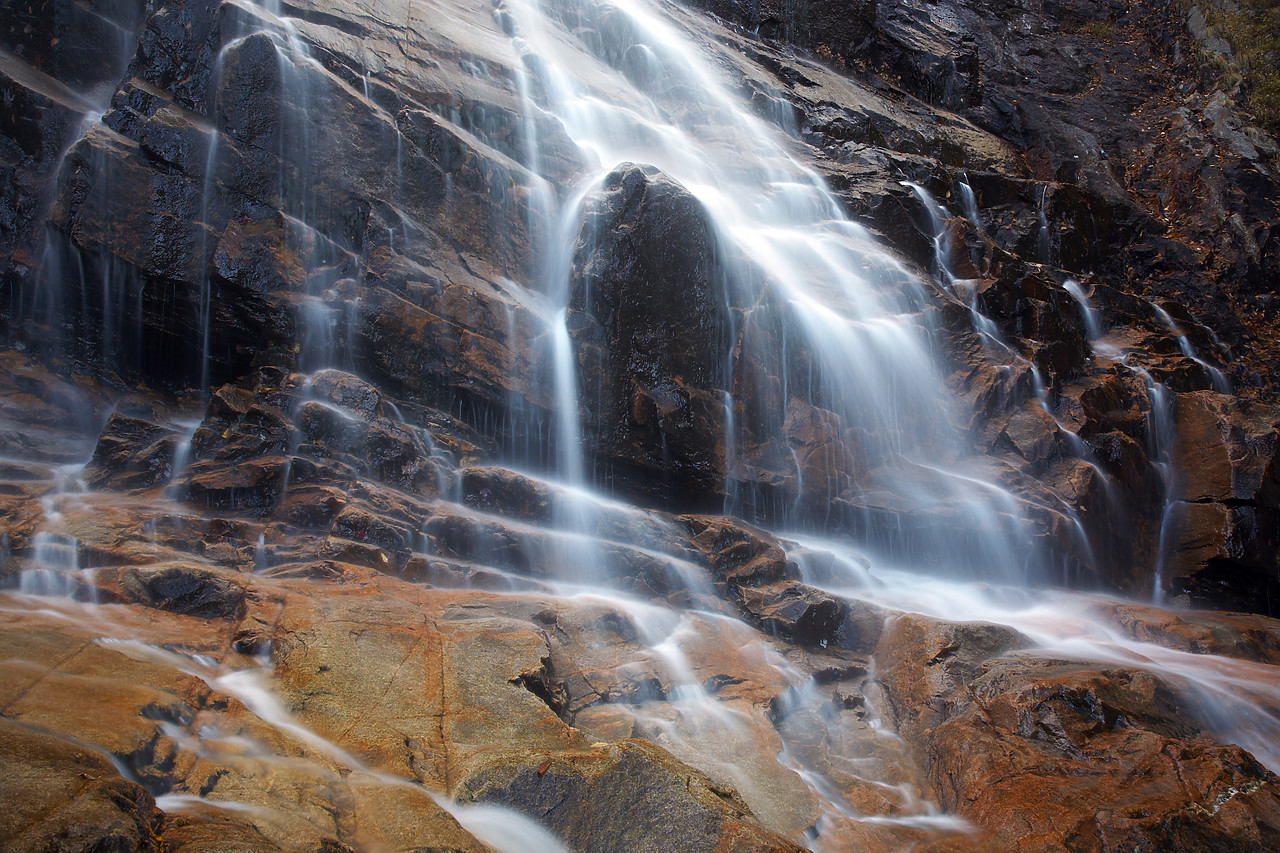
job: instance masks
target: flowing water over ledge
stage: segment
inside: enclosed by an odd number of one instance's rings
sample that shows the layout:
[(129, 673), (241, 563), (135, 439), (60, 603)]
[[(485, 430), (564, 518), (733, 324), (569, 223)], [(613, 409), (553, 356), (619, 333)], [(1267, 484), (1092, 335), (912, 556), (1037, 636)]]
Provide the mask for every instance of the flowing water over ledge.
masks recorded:
[[(1154, 516), (1104, 529), (1088, 512), (1122, 515), (1121, 487), (1083, 436), (1081, 409), (997, 322), (999, 305), (950, 239), (957, 220), (920, 182), (907, 185), (923, 211), (936, 282), (877, 241), (811, 167), (777, 88), (729, 33), (669, 4), (519, 1), (480, 11), (436, 8), (440, 55), (458, 56), (494, 114), (448, 96), (423, 113), (387, 94), (398, 59), (364, 48), (358, 81), (339, 57), (354, 49), (311, 7), (225, 3), (201, 120), (191, 286), (172, 306), (182, 343), (172, 371), (200, 384), (187, 412), (139, 395), (93, 395), (44, 379), (47, 433), (63, 427), (80, 441), (3, 462), (12, 506), (2, 616), (7, 724), (84, 748), (146, 791), (168, 818), (139, 817), (180, 835), (226, 825), (259, 849), (404, 849), (425, 845), (494, 850), (751, 849), (1047, 848), (1076, 839), (1043, 829), (1001, 836), (999, 806), (1061, 822), (1053, 790), (1068, 776), (1087, 778), (1082, 819), (1124, 800), (1093, 835), (1181, 837), (1144, 819), (1196, 809), (1272, 830), (1280, 728), (1276, 628), (1266, 619), (1181, 612), (1053, 586), (1075, 579), (1104, 588), (1116, 536), (1148, 536), (1155, 598), (1164, 596), (1179, 514), (1204, 505), (1174, 466), (1173, 392), (1103, 328), (1079, 284), (1053, 282), (1044, 298), (1082, 310), (1081, 357), (1115, 363), (1139, 391)], [(47, 263), (29, 318), (37, 328), (76, 327), (77, 301), (101, 317), (101, 366), (126, 373), (165, 355), (145, 339), (149, 280), (116, 277), (115, 255), (65, 243), (51, 229), (50, 258), (69, 248), (77, 265)], [(955, 340), (965, 336), (1056, 449), (1047, 460), (1096, 485), (1092, 503), (981, 445), (966, 396), (955, 394)], [(237, 384), (235, 345), (218, 336), (237, 282), (288, 303), (288, 345), (275, 338)], [(75, 173), (109, 170), (107, 150), (132, 147), (120, 105), (70, 142)], [(343, 173), (332, 138), (348, 130), (362, 140), (395, 138), (395, 160)], [(1149, 304), (1150, 324), (1220, 392), (1223, 379), (1164, 308)], [(358, 235), (332, 181), (394, 185)], [(462, 249), (436, 233), (442, 220), (477, 218), (476, 192), (489, 204), (485, 229)], [(1039, 187), (1035, 250), (1047, 262), (1049, 187)], [(399, 333), (424, 347), (403, 365), (383, 357)], [(978, 233), (989, 225), (966, 178), (962, 211)], [(149, 117), (148, 157), (162, 156), (164, 106)], [(402, 267), (399, 291), (373, 291)]]

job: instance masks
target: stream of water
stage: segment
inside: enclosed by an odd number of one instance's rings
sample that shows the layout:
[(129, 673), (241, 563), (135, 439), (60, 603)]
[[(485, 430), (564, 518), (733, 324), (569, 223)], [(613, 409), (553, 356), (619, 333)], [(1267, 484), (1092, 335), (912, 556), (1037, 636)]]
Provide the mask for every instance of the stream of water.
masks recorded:
[[(524, 118), (521, 130), (535, 214), (551, 223), (536, 279), (524, 283), (545, 319), (556, 424), (554, 470), (534, 477), (550, 497), (549, 521), (528, 524), (467, 503), (447, 489), (441, 510), (524, 535), (527, 561), (543, 572), (531, 581), (476, 544), (473, 559), (511, 582), (509, 593), (572, 609), (609, 611), (635, 628), (637, 652), (614, 669), (617, 679), (638, 685), (624, 704), (637, 732), (736, 790), (766, 819), (781, 811), (771, 788), (782, 787), (813, 808), (805, 841), (816, 851), (841, 850), (839, 836), (857, 824), (892, 825), (928, 836), (966, 831), (965, 821), (942, 813), (902, 769), (911, 760), (871, 673), (857, 708), (836, 709), (774, 641), (718, 608), (703, 569), (669, 543), (677, 539), (671, 519), (607, 496), (589, 458), (570, 316), (576, 250), (595, 236), (585, 232), (589, 206), (609, 174), (627, 162), (655, 168), (698, 199), (720, 244), (722, 295), (745, 344), (725, 357), (726, 513), (741, 512), (750, 437), (735, 414), (755, 401), (733, 396), (750, 364), (769, 364), (786, 396), (834, 414), (860, 467), (856, 483), (830, 481), (820, 502), (856, 496), (846, 530), (824, 530), (796, 506), (768, 517), (809, 586), (900, 612), (1012, 626), (1047, 654), (1147, 670), (1195, 687), (1206, 726), (1280, 773), (1280, 723), (1265, 707), (1280, 707), (1273, 667), (1178, 651), (1126, 637), (1098, 613), (1097, 599), (1035, 588), (1054, 577), (1031, 540), (1027, 501), (970, 447), (945, 384), (931, 306), (936, 291), (844, 214), (842, 203), (800, 158), (789, 130), (761, 119), (734, 93), (727, 48), (683, 33), (679, 8), (636, 0), (502, 0)], [(81, 567), (77, 541), (62, 526), (64, 512), (91, 512), (98, 496), (86, 492), (73, 465), (49, 491), (30, 562), (11, 595), (19, 608), (42, 608), (97, 629), (109, 649), (199, 678), (214, 692), (236, 699), (266, 726), (311, 750), (313, 772), (365, 775), (378, 785), (411, 786), (407, 780), (381, 775), (289, 714), (274, 693), (267, 659), (238, 671), (132, 639), (113, 626), (110, 607), (94, 600), (92, 568)], [(331, 292), (360, 262), (341, 247), (303, 258), (320, 272), (308, 278), (298, 361), (305, 372), (333, 365), (335, 317)], [(560, 853), (560, 842), (508, 809), (460, 806), (413, 785), (496, 850)], [(1103, 326), (1079, 284), (1065, 287), (1079, 301), (1091, 346), (1142, 375), (1151, 402), (1150, 454), (1168, 494), (1175, 491), (1167, 390), (1103, 341)], [(259, 8), (261, 26), (231, 43), (266, 33), (280, 50), (282, 80), (301, 110), (307, 105), (305, 69), (316, 63), (277, 2)], [(769, 713), (711, 691), (703, 674), (726, 654), (786, 697)], [(587, 166), (568, 186), (539, 173), (549, 141), (538, 136), (550, 116)], [(910, 184), (931, 218), (940, 291), (960, 292), (949, 266), (945, 209), (919, 185)], [(1052, 415), (1038, 370), (1008, 347), (974, 300), (966, 300), (983, 342), (1032, 372), (1040, 405)], [(297, 245), (314, 245), (312, 199), (295, 187), (283, 214)], [(783, 352), (750, 350), (748, 323), (777, 324), (795, 345)], [(160, 807), (177, 812), (209, 804), (232, 811), (243, 805), (179, 791), (160, 794)], [(625, 583), (634, 565), (647, 565), (664, 596), (646, 600)], [(209, 378), (209, 282), (200, 285), (201, 378)], [(171, 726), (167, 736), (193, 751), (222, 748), (206, 733)], [(1159, 318), (1219, 386), (1223, 374), (1201, 359), (1171, 317), (1157, 308)], [(197, 422), (190, 421), (176, 444), (175, 471), (189, 460)], [(984, 221), (971, 187), (961, 183), (963, 214), (980, 230)], [(537, 468), (545, 445), (501, 460), (511, 468)], [(281, 135), (299, 150), (279, 153), (307, 161), (306, 131), (293, 127)], [(888, 807), (868, 812), (847, 793), (871, 789)], [(1090, 553), (1083, 524), (1066, 504), (1052, 509), (1067, 520)], [(1068, 446), (1102, 475), (1077, 436), (1059, 422)], [(1047, 186), (1039, 201), (1042, 252), (1048, 256)], [(253, 553), (259, 572), (272, 566), (264, 533)], [(819, 757), (815, 742), (840, 753), (836, 762)], [(788, 362), (789, 351), (807, 354), (806, 370)]]

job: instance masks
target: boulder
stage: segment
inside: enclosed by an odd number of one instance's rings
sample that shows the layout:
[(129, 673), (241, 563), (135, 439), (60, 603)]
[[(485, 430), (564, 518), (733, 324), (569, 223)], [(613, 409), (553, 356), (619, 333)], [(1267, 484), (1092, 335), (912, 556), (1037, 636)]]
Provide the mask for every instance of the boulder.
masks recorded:
[(623, 164), (605, 177), (596, 195), (589, 199), (571, 270), (568, 323), (577, 353), (578, 379), (587, 443), (602, 465), (629, 472), (625, 481), (650, 490), (647, 499), (670, 507), (695, 507), (716, 501), (724, 485), (724, 389), (728, 349), (728, 309), (717, 271), (715, 234), (700, 203), (684, 188), (651, 167)]
[(1207, 849), (1264, 849), (1275, 836), (1280, 806), (1278, 780), (1241, 747), (1216, 744), (1185, 709), (1197, 702), (1190, 686), (1144, 670), (1105, 668), (1013, 650), (1027, 642), (1005, 627), (946, 623), (905, 615), (889, 622), (876, 653), (883, 682), (899, 717), (900, 730), (921, 757), (942, 804), (982, 826), (1000, 846), (1042, 851), (1080, 845), (1151, 843)]
[[(735, 791), (724, 788), (678, 762), (660, 748), (642, 741), (623, 741), (616, 744), (563, 755), (493, 755), (461, 781), (457, 790), (461, 799), (505, 805), (528, 814), (555, 831), (573, 851), (731, 850), (796, 851), (803, 849), (757, 826)], [(645, 793), (638, 801), (635, 795), (639, 790)]]

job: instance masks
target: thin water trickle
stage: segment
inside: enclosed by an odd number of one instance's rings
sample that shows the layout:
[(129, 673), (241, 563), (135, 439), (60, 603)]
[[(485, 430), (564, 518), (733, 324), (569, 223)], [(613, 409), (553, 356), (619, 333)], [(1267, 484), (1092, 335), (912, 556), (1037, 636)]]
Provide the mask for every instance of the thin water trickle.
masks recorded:
[(1183, 333), (1174, 319), (1165, 309), (1154, 303), (1150, 303), (1155, 312), (1157, 317), (1176, 338), (1182, 354), (1202, 367), (1208, 375), (1215, 391), (1224, 394), (1232, 394), (1230, 382), (1222, 371), (1201, 358), (1187, 335)]
[(1037, 259), (1042, 263), (1046, 264), (1050, 263), (1052, 250), (1051, 235), (1047, 212), (1050, 187), (1047, 183), (1042, 186), (1039, 201), (1037, 207), (1037, 219), (1038, 223), (1037, 236)]
[(949, 289), (954, 288), (955, 278), (951, 270), (951, 250), (947, 230), (948, 212), (923, 186), (915, 182), (903, 181), (902, 185), (908, 188), (917, 196), (928, 215), (934, 250), (935, 274), (939, 281)]
[(963, 209), (966, 216), (978, 231), (980, 233), (985, 233), (985, 228), (978, 205), (976, 195), (972, 187), (969, 183), (967, 177), (963, 177), (959, 183), (959, 188), (961, 196)]
[(1090, 299), (1079, 282), (1073, 279), (1067, 279), (1063, 284), (1063, 288), (1075, 299), (1079, 306), (1088, 341), (1093, 342), (1099, 340), (1104, 334), (1098, 314)]

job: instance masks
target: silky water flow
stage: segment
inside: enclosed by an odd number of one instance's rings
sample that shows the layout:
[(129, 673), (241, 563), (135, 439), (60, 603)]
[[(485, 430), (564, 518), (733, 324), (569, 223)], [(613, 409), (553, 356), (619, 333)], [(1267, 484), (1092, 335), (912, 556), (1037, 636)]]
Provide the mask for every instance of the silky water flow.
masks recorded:
[[(750, 437), (739, 413), (756, 403), (752, 370), (772, 372), (784, 397), (833, 413), (854, 442), (860, 466), (813, 484), (795, 459), (796, 493), (755, 515), (777, 534), (807, 585), (853, 600), (954, 621), (984, 620), (1013, 627), (1054, 655), (1146, 669), (1197, 685), (1206, 726), (1280, 771), (1280, 724), (1254, 700), (1280, 701), (1268, 668), (1175, 651), (1124, 637), (1097, 617), (1087, 596), (1036, 589), (1057, 577), (1046, 567), (1053, 557), (1030, 543), (1028, 512), (1051, 510), (1079, 523), (1064, 507), (1031, 507), (968, 448), (956, 422), (935, 347), (930, 285), (852, 221), (819, 177), (795, 157), (788, 128), (758, 118), (726, 82), (736, 58), (723, 46), (685, 34), (677, 7), (637, 0), (502, 0), (493, 28), (508, 37), (525, 119), (520, 131), (531, 176), (531, 213), (551, 223), (525, 297), (546, 324), (547, 383), (555, 403), (554, 447), (513, 448), (509, 460), (551, 503), (544, 520), (501, 523), (518, 534), (529, 564), (554, 568), (534, 581), (508, 568), (479, 533), (467, 556), (490, 569), (500, 591), (608, 617), (635, 634), (635, 654), (612, 662), (631, 730), (734, 789), (767, 825), (788, 827), (814, 850), (835, 850), (861, 826), (895, 825), (917, 835), (964, 832), (967, 825), (926, 800), (871, 672), (856, 717), (840, 713), (760, 632), (721, 612), (703, 569), (677, 547), (673, 521), (609, 495), (590, 453), (574, 336), (568, 324), (575, 299), (590, 304), (591, 281), (574, 297), (576, 252), (593, 241), (591, 212), (610, 174), (630, 163), (676, 183), (698, 201), (714, 234), (727, 337), (748, 343), (722, 351), (726, 513), (757, 507), (748, 478)], [(409, 781), (381, 774), (294, 719), (273, 694), (268, 656), (235, 670), (132, 638), (116, 620), (116, 605), (96, 603), (91, 570), (80, 567), (75, 537), (61, 528), (63, 507), (97, 500), (69, 466), (50, 496), (29, 569), (5, 606), (39, 608), (97, 630), (103, 647), (199, 678), (214, 692), (236, 699), (276, 736), (303, 745), (307, 772), (414, 790), (449, 810), (466, 829), (497, 850), (557, 851), (559, 843), (519, 814), (494, 806), (462, 807)], [(334, 331), (343, 323), (325, 296), (358, 272), (359, 256), (346, 246), (312, 253), (299, 363), (309, 372), (333, 365)], [(304, 91), (313, 60), (279, 5), (253, 8), (259, 27), (237, 39), (269, 38), (280, 56), (285, 84)], [(215, 724), (196, 729), (169, 722), (168, 735), (187, 748), (267, 764), (280, 760), (262, 740), (228, 740)], [(785, 697), (769, 711), (710, 687), (702, 676), (712, 658), (726, 658)], [(585, 167), (565, 186), (539, 173), (547, 117), (564, 131)], [(943, 220), (948, 212), (919, 185), (912, 185), (931, 219), (940, 289), (953, 290)], [(313, 246), (311, 201), (299, 186), (285, 208), (292, 240)], [(255, 808), (185, 792), (157, 792), (165, 810)], [(493, 514), (445, 488), (442, 510), (482, 531)], [(788, 351), (750, 351), (750, 325), (782, 328)], [(1105, 349), (1097, 316), (1079, 286), (1072, 282), (1095, 347)], [(861, 786), (893, 806), (871, 815), (846, 795)], [(209, 378), (208, 304), (200, 307), (200, 377)], [(300, 125), (282, 135), (305, 162), (309, 132)], [(974, 323), (996, 350), (1006, 347), (973, 302)], [(981, 228), (981, 214), (966, 182), (962, 213)], [(644, 597), (634, 583), (638, 567), (665, 596)], [(846, 503), (839, 518), (814, 514), (813, 506)], [(261, 537), (253, 559), (261, 572), (272, 564)], [(191, 450), (189, 433), (175, 450), (179, 467)], [(791, 352), (806, 353), (804, 370), (787, 361)], [(1164, 446), (1152, 453), (1158, 465), (1171, 465)], [(208, 170), (216, 168), (216, 139), (211, 141)], [(1163, 390), (1147, 376), (1154, 402)]]

